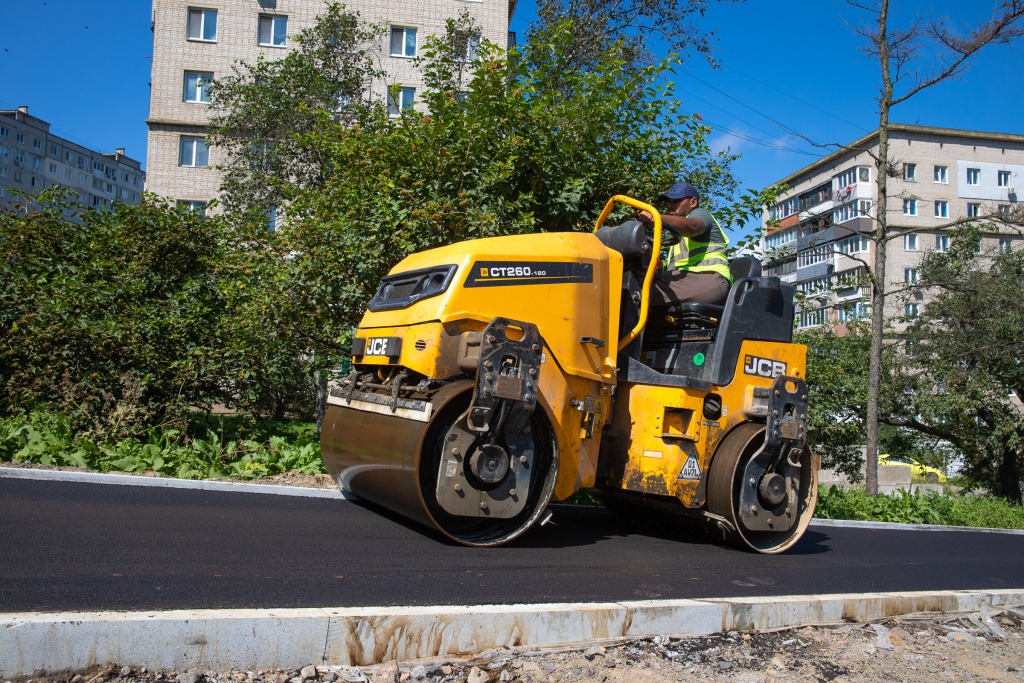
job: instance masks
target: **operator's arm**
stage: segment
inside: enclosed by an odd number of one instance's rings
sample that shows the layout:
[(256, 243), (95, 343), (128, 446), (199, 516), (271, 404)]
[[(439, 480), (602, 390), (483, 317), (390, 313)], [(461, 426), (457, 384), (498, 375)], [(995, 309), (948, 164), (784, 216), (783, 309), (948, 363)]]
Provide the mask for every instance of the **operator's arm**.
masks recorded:
[[(666, 228), (671, 230), (681, 236), (688, 237), (695, 237), (707, 232), (707, 227), (701, 218), (683, 216), (670, 213), (661, 213), (662, 225)], [(653, 217), (648, 211), (640, 211), (637, 215), (637, 219), (648, 226), (653, 225)]]

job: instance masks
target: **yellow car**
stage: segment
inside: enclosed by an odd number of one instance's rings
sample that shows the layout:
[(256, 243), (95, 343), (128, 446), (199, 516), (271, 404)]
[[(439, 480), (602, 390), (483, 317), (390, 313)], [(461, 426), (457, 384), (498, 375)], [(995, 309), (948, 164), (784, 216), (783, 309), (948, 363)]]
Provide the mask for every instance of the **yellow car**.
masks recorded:
[(895, 456), (887, 454), (881, 454), (877, 457), (879, 466), (894, 465), (903, 465), (911, 467), (912, 473), (912, 477), (914, 481), (923, 481), (927, 483), (947, 483), (947, 476), (939, 469), (921, 464), (912, 458), (905, 456)]

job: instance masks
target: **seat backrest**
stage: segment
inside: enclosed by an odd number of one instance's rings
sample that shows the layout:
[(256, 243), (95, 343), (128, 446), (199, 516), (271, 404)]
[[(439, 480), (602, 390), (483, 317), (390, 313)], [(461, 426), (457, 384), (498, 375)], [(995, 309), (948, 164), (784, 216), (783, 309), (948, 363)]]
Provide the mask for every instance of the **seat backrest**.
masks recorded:
[(760, 277), (762, 274), (762, 264), (760, 260), (752, 256), (739, 256), (730, 259), (729, 264), (730, 270), (732, 274), (734, 282), (747, 277)]

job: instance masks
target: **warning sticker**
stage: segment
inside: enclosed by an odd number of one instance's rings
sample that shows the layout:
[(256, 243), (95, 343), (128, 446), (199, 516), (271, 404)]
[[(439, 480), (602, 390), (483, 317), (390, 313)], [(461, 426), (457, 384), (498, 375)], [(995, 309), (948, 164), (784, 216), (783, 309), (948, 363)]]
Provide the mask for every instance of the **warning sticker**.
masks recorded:
[(691, 454), (684, 464), (676, 480), (694, 480), (699, 481), (701, 478), (701, 470), (697, 460), (696, 456)]

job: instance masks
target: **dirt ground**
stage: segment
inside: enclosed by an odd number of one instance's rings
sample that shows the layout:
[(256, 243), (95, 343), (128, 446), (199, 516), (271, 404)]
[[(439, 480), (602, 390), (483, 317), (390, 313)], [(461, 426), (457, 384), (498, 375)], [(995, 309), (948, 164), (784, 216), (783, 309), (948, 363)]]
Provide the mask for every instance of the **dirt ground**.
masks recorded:
[(112, 664), (83, 671), (11, 679), (10, 683), (414, 683), (554, 683), (583, 681), (605, 683), (656, 683), (682, 681), (712, 681), (738, 683), (857, 681), (899, 681), (909, 683), (1024, 681), (1024, 610), (996, 610), (979, 614), (929, 615), (888, 620), (880, 623), (809, 627), (766, 633), (739, 632), (681, 639), (663, 637), (553, 651), (490, 651), (470, 660), (442, 660), (384, 664), (366, 667), (308, 665), (300, 670), (200, 672), (150, 671)]

